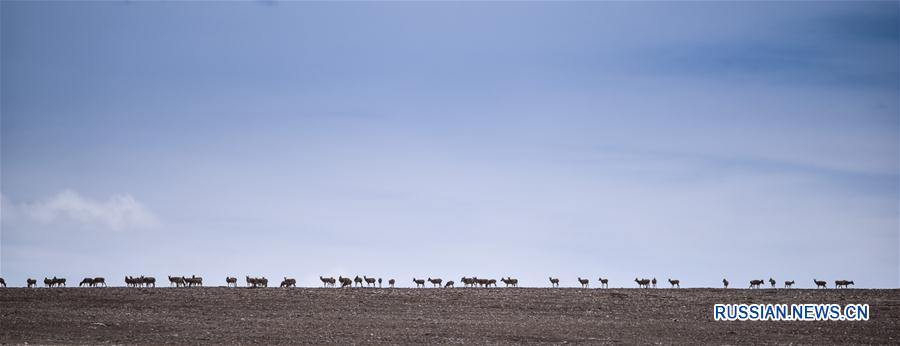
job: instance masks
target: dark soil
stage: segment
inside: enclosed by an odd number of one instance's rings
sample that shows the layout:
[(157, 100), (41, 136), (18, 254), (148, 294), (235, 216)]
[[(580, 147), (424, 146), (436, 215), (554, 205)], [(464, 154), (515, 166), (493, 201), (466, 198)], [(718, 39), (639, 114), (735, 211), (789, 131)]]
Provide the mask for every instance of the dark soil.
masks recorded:
[[(900, 290), (724, 289), (552, 289), (545, 288), (495, 289), (335, 289), (293, 288), (289, 289), (203, 288), (83, 288), (42, 289), (0, 288), (0, 342), (55, 344), (141, 343), (145, 344), (176, 343), (232, 344), (237, 343), (390, 343), (552, 343), (575, 342), (604, 343), (654, 343), (755, 344), (759, 343), (800, 344), (900, 344)], [(712, 320), (714, 303), (868, 303), (871, 308), (869, 321), (841, 322), (717, 322)]]

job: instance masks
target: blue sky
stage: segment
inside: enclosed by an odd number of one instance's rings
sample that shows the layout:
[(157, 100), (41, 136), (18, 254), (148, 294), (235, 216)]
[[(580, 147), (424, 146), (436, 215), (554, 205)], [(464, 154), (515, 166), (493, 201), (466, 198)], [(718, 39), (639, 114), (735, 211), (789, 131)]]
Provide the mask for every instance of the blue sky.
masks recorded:
[(610, 277), (612, 287), (631, 287), (634, 276), (681, 279), (685, 286), (718, 286), (723, 276), (736, 283), (771, 277), (812, 287), (812, 279), (853, 279), (862, 287), (897, 287), (900, 282), (900, 168), (898, 148), (900, 127), (900, 34), (897, 2), (677, 2), (377, 3), (259, 2), (2, 2), (2, 6), (0, 185), (2, 196), (0, 271), (9, 283), (42, 276), (204, 275), (215, 283), (229, 275), (293, 276), (304, 285), (315, 285), (319, 275), (365, 275), (396, 278), (405, 287), (413, 277), (514, 276), (528, 286), (543, 286), (550, 274), (574, 286), (576, 277)]

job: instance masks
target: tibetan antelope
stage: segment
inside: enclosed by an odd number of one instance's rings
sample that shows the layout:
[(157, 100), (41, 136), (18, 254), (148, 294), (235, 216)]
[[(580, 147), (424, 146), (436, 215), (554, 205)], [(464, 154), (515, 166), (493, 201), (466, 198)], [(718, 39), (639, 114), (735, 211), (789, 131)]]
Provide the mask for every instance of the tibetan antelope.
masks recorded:
[(382, 288), (382, 278), (379, 277), (377, 281), (378, 281), (378, 287), (381, 288)]
[(51, 279), (45, 277), (44, 282), (45, 286), (48, 287), (52, 287), (52, 286), (54, 283), (55, 282)]
[(5, 280), (2, 278), (0, 278), (0, 286), (5, 287), (3, 288), (7, 287)]
[(338, 279), (341, 284), (341, 288), (352, 286), (353, 280), (348, 277), (344, 278), (346, 277), (339, 276), (339, 278)]
[(578, 280), (580, 283), (582, 288), (588, 288), (589, 284), (589, 280), (587, 279), (583, 279), (579, 277), (578, 276)]
[(434, 287), (440, 287), (443, 280), (441, 278), (431, 279), (430, 276), (427, 280), (434, 285), (432, 286)]
[(651, 280), (652, 286), (653, 288), (657, 288), (657, 279), (655, 277)]
[(140, 279), (142, 284), (146, 287), (151, 287), (155, 288), (155, 284), (156, 280), (155, 277), (147, 277), (141, 276)]
[(449, 280), (451, 281), (447, 281), (444, 287), (445, 288), (453, 288), (455, 283), (453, 282), (455, 281)]
[(394, 288), (395, 283), (395, 279), (389, 279), (388, 281), (388, 285), (389, 283), (390, 288)]
[(600, 277), (602, 278), (598, 278), (598, 280), (601, 284), (601, 288), (608, 288), (608, 278), (604, 278)]
[(784, 283), (784, 287), (787, 288), (791, 288), (792, 286), (795, 282), (794, 280), (789, 280), (791, 281), (785, 281)]
[(641, 279), (635, 278), (634, 280), (639, 286), (639, 288), (649, 288), (651, 283), (651, 280), (647, 279)]
[(820, 281), (814, 278), (813, 280), (814, 282), (817, 286), (817, 288), (827, 288), (827, 282), (825, 281)]
[(855, 285), (853, 281), (851, 280), (836, 280), (835, 283), (835, 287), (838, 288), (848, 288), (850, 284), (851, 285)]
[(334, 287), (336, 282), (334, 278), (333, 277), (325, 278), (321, 276), (320, 275), (320, 279), (323, 283), (323, 287), (330, 287), (328, 286)]
[(495, 287), (497, 287), (497, 280), (495, 279), (488, 279), (487, 282), (486, 287), (490, 287), (492, 284)]
[(723, 278), (722, 283), (723, 281), (724, 288), (728, 289), (729, 281), (725, 278)]
[(357, 275), (353, 280), (354, 280), (354, 287), (358, 285), (360, 287), (362, 286), (363, 280), (362, 278)]
[(776, 282), (773, 278), (770, 277), (769, 281), (771, 288), (775, 288)]
[(517, 287), (517, 283), (518, 281), (519, 280), (515, 279), (510, 278), (512, 277), (504, 278), (501, 277), (500, 281), (504, 283), (506, 287), (512, 286), (513, 287)]
[(254, 277), (254, 278), (248, 277), (250, 276), (245, 276), (245, 279), (247, 287), (249, 287), (256, 288), (258, 285), (258, 279)]
[(174, 285), (177, 287), (181, 287), (185, 286), (184, 278), (182, 277), (176, 277), (168, 276), (168, 279), (170, 283), (170, 286)]
[(669, 277), (668, 281), (670, 284), (672, 288), (680, 288), (680, 280), (674, 280), (670, 278)]
[(760, 285), (764, 283), (764, 280), (760, 280), (762, 279), (758, 280), (752, 280), (751, 279), (749, 288), (760, 288)]
[(549, 280), (551, 284), (551, 287), (558, 287), (559, 285), (559, 279), (557, 278), (549, 277)]
[(280, 286), (281, 288), (292, 287), (296, 287), (296, 281), (294, 278), (290, 278), (284, 277), (284, 279), (281, 283)]
[(94, 278), (93, 279), (93, 286), (98, 286), (107, 287), (107, 285), (104, 277), (96, 277)]
[(127, 287), (138, 287), (141, 283), (138, 278), (134, 278), (131, 276), (126, 276), (124, 279), (125, 282)]
[(36, 286), (38, 280), (29, 278), (26, 280), (27, 286), (27, 288), (31, 288)]
[(193, 274), (191, 278), (183, 277), (182, 278), (187, 286), (190, 287), (198, 286), (202, 287), (203, 286), (202, 281), (202, 277), (198, 277), (194, 275)]
[(425, 280), (418, 280), (415, 278), (413, 278), (413, 280), (416, 284), (416, 288), (420, 288), (418, 287), (420, 286), (424, 288), (425, 282)]
[(84, 285), (88, 285), (89, 287), (93, 287), (94, 283), (93, 279), (91, 278), (85, 278), (79, 283), (79, 287), (83, 287)]
[(470, 287), (470, 286), (474, 287), (475, 285), (475, 281), (473, 278), (463, 277), (459, 280), (464, 284), (464, 287)]
[(229, 287), (237, 287), (237, 278), (235, 277), (226, 277), (226, 285)]
[(373, 288), (375, 285), (376, 279), (367, 277), (364, 274), (363, 278), (366, 283), (367, 288), (370, 284)]

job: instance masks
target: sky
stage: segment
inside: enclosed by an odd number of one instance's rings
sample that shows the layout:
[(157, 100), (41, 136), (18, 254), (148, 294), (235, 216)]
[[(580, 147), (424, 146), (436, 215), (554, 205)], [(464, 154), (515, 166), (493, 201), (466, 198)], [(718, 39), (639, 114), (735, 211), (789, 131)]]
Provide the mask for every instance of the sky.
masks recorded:
[(318, 276), (369, 276), (398, 279), (398, 286), (414, 286), (412, 278), (517, 277), (524, 286), (549, 287), (548, 276), (560, 277), (562, 286), (577, 286), (576, 278), (610, 278), (610, 287), (635, 287), (634, 277), (679, 278), (685, 287), (719, 287), (724, 277), (740, 288), (753, 279), (796, 280), (796, 287), (814, 288), (813, 280), (851, 279), (862, 288), (900, 288), (900, 6), (898, 2), (253, 2), (1, 2), (0, 16), (0, 273), (10, 285), (23, 286), (26, 278), (103, 276), (120, 286), (125, 275), (202, 275), (208, 285), (224, 285), (225, 276), (295, 277), (302, 286), (320, 286)]

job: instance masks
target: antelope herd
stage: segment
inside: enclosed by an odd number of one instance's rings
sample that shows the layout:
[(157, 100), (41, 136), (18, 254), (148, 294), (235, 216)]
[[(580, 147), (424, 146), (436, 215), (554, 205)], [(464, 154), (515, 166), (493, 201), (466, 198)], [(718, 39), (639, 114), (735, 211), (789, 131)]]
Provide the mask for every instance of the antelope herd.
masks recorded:
[[(364, 276), (352, 278), (340, 276), (338, 278), (318, 276), (324, 288), (335, 287), (338, 282), (342, 288), (355, 286), (362, 287), (365, 281), (365, 287), (382, 288), (382, 278)], [(195, 275), (189, 276), (168, 276), (169, 286), (182, 287), (203, 287), (203, 278)], [(156, 280), (153, 276), (124, 276), (126, 287), (145, 288), (156, 287)], [(460, 281), (464, 287), (497, 287), (497, 280), (473, 277), (462, 277)], [(424, 279), (412, 279), (417, 288), (424, 288), (427, 280), (435, 288), (455, 288), (455, 282), (451, 280), (445, 282), (440, 278), (430, 278)], [(86, 277), (79, 283), (78, 287), (107, 287), (105, 277)], [(255, 277), (245, 276), (246, 288), (268, 288), (268, 279), (264, 277)], [(767, 280), (759, 279), (750, 280), (749, 289), (759, 289), (764, 283), (768, 282), (771, 288), (776, 288), (776, 280), (771, 277)], [(44, 278), (44, 285), (49, 288), (54, 287), (66, 287), (66, 278)], [(639, 288), (656, 288), (657, 279), (635, 278), (635, 282)], [(507, 276), (499, 279), (508, 287), (518, 288), (518, 279)], [(297, 287), (297, 279), (284, 277), (279, 288)], [(851, 280), (834, 280), (834, 288), (848, 288), (856, 283)], [(238, 287), (237, 278), (230, 276), (225, 278), (226, 287)], [(589, 288), (589, 280), (578, 276), (577, 280), (581, 288)], [(828, 284), (825, 280), (812, 279), (817, 288), (827, 288)], [(552, 288), (559, 287), (560, 278), (548, 277)], [(37, 279), (27, 278), (26, 283), (27, 288), (37, 287)], [(609, 278), (599, 277), (600, 288), (608, 288)], [(672, 288), (681, 288), (679, 279), (667, 279)], [(785, 280), (783, 288), (793, 288), (795, 280)], [(386, 281), (390, 288), (395, 288), (396, 279), (391, 278)], [(722, 278), (724, 288), (728, 288), (730, 283), (726, 278)], [(0, 277), (0, 287), (7, 287), (6, 281)]]

